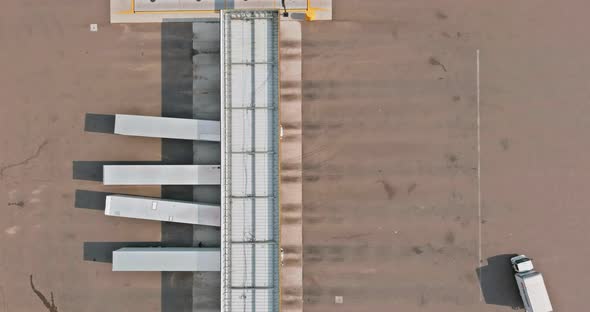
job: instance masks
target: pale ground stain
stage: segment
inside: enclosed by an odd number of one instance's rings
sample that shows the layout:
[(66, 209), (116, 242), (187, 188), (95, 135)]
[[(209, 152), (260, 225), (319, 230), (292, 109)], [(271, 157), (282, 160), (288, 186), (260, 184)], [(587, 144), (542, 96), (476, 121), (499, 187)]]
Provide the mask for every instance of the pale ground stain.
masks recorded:
[(5, 233), (9, 235), (13, 235), (17, 234), (17, 233), (20, 229), (20, 227), (18, 226), (13, 226), (11, 227), (10, 227), (4, 230)]

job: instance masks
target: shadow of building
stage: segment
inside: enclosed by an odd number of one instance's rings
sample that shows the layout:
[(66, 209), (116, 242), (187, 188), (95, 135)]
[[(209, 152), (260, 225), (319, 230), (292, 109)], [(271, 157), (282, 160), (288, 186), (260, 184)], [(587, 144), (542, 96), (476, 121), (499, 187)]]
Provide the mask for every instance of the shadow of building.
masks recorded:
[[(219, 90), (219, 22), (205, 21), (196, 23), (162, 23), (162, 77), (162, 109), (161, 113), (162, 117), (193, 118), (219, 120), (220, 111)], [(162, 312), (220, 311), (220, 287), (221, 277), (219, 272), (162, 272)], [(169, 163), (187, 163), (201, 165), (220, 164), (220, 143), (162, 139), (162, 161)], [(162, 244), (171, 244), (175, 246), (220, 247), (220, 229), (215, 227), (162, 222)], [(221, 195), (220, 186), (198, 185), (200, 186), (162, 186), (161, 198), (219, 204)]]

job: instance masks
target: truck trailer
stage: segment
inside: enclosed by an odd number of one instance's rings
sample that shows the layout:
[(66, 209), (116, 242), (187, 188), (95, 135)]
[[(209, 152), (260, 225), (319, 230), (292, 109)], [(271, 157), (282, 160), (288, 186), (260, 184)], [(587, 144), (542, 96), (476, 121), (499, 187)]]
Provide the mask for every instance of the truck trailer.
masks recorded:
[(542, 274), (536, 271), (535, 270), (531, 259), (524, 255), (521, 255), (511, 258), (511, 263), (515, 273), (515, 277), (526, 312), (552, 312), (553, 310), (544, 281)]

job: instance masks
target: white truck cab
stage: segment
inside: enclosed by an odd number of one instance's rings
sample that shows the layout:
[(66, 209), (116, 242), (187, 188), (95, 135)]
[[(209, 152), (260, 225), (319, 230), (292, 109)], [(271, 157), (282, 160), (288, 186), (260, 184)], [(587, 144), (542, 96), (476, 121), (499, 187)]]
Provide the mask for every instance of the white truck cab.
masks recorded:
[(552, 312), (553, 310), (545, 285), (543, 277), (541, 273), (535, 271), (531, 259), (524, 255), (520, 255), (511, 258), (510, 260), (515, 273), (515, 277), (524, 305), (526, 312)]
[(520, 255), (510, 259), (511, 261), (512, 266), (515, 272), (519, 273), (520, 272), (525, 272), (529, 271), (534, 270), (534, 265), (533, 267), (532, 259), (530, 259), (524, 255)]

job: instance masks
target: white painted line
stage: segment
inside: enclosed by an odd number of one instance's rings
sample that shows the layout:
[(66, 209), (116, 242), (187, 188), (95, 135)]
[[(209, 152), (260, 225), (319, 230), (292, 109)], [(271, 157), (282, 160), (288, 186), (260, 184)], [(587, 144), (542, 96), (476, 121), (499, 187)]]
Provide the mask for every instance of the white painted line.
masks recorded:
[(96, 24), (90, 24), (90, 31), (93, 32), (97, 32), (98, 30), (98, 25)]
[[(476, 83), (477, 93), (476, 97), (477, 111), (476, 117), (477, 121), (477, 191), (478, 223), (478, 267), (482, 267), (481, 266), (483, 262), (482, 255), (482, 211), (481, 180), (481, 130), (480, 107), (480, 52), (478, 48), (476, 51)], [(483, 299), (483, 295), (481, 290), (480, 293), (480, 301), (484, 300)], [(480, 272), (480, 286), (482, 282), (483, 276)]]

